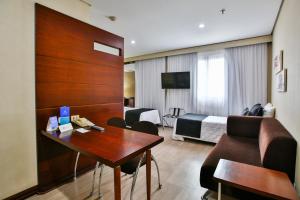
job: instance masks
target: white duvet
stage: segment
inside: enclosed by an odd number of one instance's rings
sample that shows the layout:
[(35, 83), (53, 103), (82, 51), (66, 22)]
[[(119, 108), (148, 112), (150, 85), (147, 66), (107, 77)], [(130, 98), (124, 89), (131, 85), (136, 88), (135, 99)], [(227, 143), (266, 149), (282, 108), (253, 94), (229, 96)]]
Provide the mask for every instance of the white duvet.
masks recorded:
[[(151, 111), (146, 111), (142, 113), (141, 114), (139, 120), (140, 121), (147, 121), (151, 122), (155, 124), (160, 124), (161, 122), (159, 112), (158, 110), (149, 110)], [(139, 109), (139, 108), (124, 107), (124, 117), (125, 119), (125, 115), (126, 111), (130, 110)]]
[[(227, 117), (213, 116), (209, 116), (203, 120), (201, 124), (201, 129), (200, 138), (192, 138), (195, 139), (210, 142), (217, 143), (222, 135), (225, 133), (226, 133), (227, 121)], [(175, 140), (179, 140), (183, 141), (184, 139), (184, 137), (189, 138), (191, 137), (189, 137), (178, 135), (176, 133), (177, 119), (176, 119), (174, 124), (172, 138)]]

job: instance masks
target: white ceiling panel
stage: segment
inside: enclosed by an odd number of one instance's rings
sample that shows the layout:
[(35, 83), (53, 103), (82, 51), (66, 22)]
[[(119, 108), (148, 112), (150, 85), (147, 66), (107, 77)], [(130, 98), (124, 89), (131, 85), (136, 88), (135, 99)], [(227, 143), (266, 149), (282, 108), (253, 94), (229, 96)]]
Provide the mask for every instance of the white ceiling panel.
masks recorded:
[[(258, 36), (271, 34), (280, 6), (282, 0), (92, 0), (92, 23), (101, 28), (121, 36), (125, 38), (125, 57), (129, 57), (175, 49), (203, 45)], [(109, 20), (106, 16), (116, 16), (116, 21)], [(204, 23), (206, 27), (202, 29), (198, 28), (200, 23)], [(219, 10), (225, 8), (226, 12), (223, 16)], [(132, 39), (137, 43), (131, 44)]]

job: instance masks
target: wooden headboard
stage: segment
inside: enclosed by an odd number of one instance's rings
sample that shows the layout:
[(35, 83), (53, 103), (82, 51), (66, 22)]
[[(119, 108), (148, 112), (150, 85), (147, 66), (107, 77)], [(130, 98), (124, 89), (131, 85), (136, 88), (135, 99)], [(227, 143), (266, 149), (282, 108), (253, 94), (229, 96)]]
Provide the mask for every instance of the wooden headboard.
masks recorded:
[[(40, 191), (45, 191), (73, 177), (73, 170), (76, 153), (62, 146), (51, 141), (40, 134), (41, 130), (46, 128), (48, 118), (51, 116), (59, 116), (59, 106), (70, 106), (71, 110), (71, 114), (78, 114), (101, 126), (105, 126), (107, 119), (114, 116), (123, 117), (123, 72), (124, 50), (124, 39), (118, 36), (85, 23), (60, 13), (38, 4), (36, 4), (36, 31), (35, 35), (36, 39), (36, 125), (38, 157), (38, 179)], [(78, 167), (79, 174), (91, 169), (94, 165), (95, 161), (86, 157), (81, 156)], [(120, 55), (114, 55), (94, 50), (94, 42), (118, 49)]]

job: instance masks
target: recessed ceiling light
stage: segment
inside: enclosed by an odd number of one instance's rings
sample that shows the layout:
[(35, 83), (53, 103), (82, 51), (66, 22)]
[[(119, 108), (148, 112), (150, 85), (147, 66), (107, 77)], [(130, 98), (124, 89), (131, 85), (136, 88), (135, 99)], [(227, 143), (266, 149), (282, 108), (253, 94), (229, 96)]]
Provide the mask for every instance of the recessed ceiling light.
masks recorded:
[(220, 11), (220, 12), (222, 15), (226, 13), (226, 9), (224, 8), (223, 7)]
[(204, 29), (205, 25), (206, 24), (202, 23), (201, 24), (200, 23), (198, 27), (202, 29), (203, 27)]
[(135, 40), (131, 40), (131, 44), (135, 44), (137, 42)]
[(116, 21), (117, 17), (116, 19), (116, 16), (106, 16), (106, 18), (107, 18), (111, 21)]

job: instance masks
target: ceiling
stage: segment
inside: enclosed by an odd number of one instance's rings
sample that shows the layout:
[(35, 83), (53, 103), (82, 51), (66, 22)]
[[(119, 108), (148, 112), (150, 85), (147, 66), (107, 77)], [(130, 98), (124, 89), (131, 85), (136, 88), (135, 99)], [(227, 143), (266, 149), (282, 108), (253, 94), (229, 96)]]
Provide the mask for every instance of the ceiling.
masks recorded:
[[(92, 0), (92, 24), (125, 38), (125, 58), (169, 50), (203, 45), (234, 40), (265, 35), (271, 34), (281, 4), (281, 0)], [(116, 21), (111, 21), (105, 16), (116, 16)], [(225, 14), (221, 15), (220, 9), (226, 8)], [(204, 23), (205, 27), (201, 29), (198, 27), (200, 23)], [(131, 44), (132, 39), (137, 43)]]

